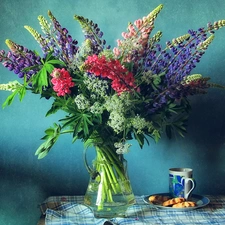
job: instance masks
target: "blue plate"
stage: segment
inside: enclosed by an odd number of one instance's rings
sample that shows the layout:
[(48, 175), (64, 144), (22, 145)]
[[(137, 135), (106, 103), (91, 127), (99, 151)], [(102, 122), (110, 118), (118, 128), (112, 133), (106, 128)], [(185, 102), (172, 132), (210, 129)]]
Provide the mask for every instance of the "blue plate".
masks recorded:
[(171, 196), (170, 195), (169, 193), (157, 193), (159, 194), (154, 194), (146, 196), (144, 196), (143, 201), (148, 204), (149, 204), (153, 207), (159, 209), (167, 210), (178, 211), (188, 211), (200, 208), (205, 206), (209, 204), (210, 202), (210, 200), (206, 197), (200, 195), (194, 194), (192, 194), (188, 201), (193, 201), (197, 204), (196, 205), (195, 207), (179, 208), (167, 207), (157, 204), (155, 204), (149, 201), (149, 197), (155, 195)]

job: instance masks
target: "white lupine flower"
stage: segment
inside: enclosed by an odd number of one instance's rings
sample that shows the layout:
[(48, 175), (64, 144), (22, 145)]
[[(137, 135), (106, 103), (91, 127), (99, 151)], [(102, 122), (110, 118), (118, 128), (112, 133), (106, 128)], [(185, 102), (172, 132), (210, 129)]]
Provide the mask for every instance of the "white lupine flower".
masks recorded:
[(0, 90), (10, 91), (14, 92), (17, 88), (22, 86), (19, 82), (15, 80), (16, 81), (12, 81), (6, 84), (0, 84)]

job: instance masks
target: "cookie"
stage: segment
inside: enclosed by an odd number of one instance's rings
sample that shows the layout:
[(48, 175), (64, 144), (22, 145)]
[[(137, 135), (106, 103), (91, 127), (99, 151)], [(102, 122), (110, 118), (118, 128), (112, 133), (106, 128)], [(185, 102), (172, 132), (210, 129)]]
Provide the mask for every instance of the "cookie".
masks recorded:
[(172, 205), (172, 207), (177, 208), (182, 208), (191, 207), (195, 207), (196, 205), (196, 203), (191, 201), (186, 201), (184, 202), (183, 202)]
[(164, 202), (163, 203), (162, 205), (166, 207), (171, 206), (175, 204), (180, 203), (185, 201), (185, 198), (179, 197), (175, 198), (173, 198), (168, 200)]
[(170, 197), (169, 196), (159, 195), (153, 195), (149, 197), (149, 201), (154, 204), (161, 204), (166, 201), (170, 199)]

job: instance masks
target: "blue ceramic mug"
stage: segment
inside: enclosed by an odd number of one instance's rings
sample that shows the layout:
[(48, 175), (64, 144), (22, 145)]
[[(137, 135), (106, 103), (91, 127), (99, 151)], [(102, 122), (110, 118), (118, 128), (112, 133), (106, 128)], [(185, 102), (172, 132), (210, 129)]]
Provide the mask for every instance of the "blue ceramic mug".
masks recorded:
[(182, 197), (186, 199), (188, 199), (190, 196), (196, 185), (196, 183), (193, 179), (192, 177), (193, 173), (193, 170), (189, 168), (173, 168), (169, 169), (169, 190), (170, 194), (174, 197)]

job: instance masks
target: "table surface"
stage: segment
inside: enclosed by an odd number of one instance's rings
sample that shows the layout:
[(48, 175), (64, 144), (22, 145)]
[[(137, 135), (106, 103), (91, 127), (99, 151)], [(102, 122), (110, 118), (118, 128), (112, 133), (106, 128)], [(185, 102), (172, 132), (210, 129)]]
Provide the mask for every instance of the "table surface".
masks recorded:
[[(180, 225), (209, 224), (219, 224), (217, 225), (225, 224), (225, 195), (219, 195), (215, 196), (209, 195), (204, 196), (210, 199), (210, 203), (204, 207), (193, 210), (187, 211), (173, 211), (161, 209), (157, 209), (153, 207), (149, 204), (145, 204), (143, 200), (143, 196), (135, 196), (136, 200), (136, 204), (129, 207), (127, 211), (127, 218), (113, 218), (112, 222), (119, 225), (131, 224), (140, 225), (159, 224), (176, 225)], [(45, 216), (45, 223), (42, 224), (49, 225), (73, 225), (77, 224), (88, 225), (102, 225), (107, 219), (98, 219), (93, 216), (93, 214), (89, 208), (83, 205), (83, 200), (84, 196), (53, 196), (46, 199), (40, 206), (41, 213)]]

